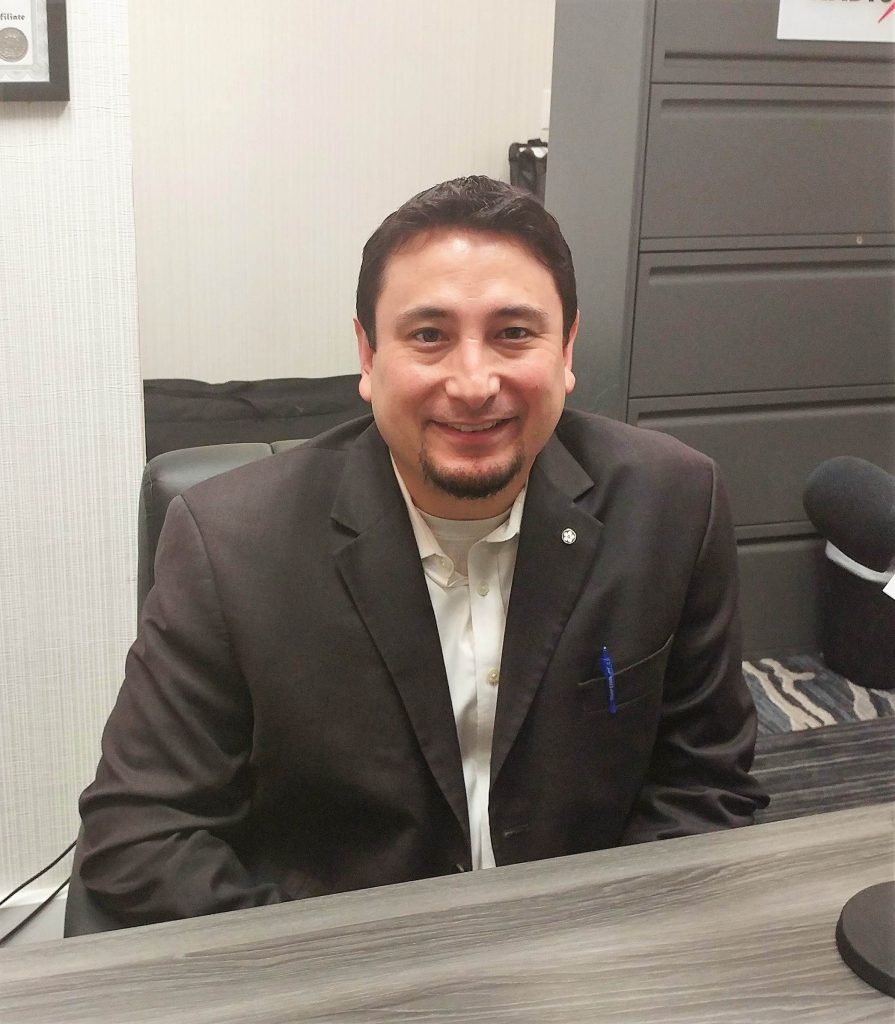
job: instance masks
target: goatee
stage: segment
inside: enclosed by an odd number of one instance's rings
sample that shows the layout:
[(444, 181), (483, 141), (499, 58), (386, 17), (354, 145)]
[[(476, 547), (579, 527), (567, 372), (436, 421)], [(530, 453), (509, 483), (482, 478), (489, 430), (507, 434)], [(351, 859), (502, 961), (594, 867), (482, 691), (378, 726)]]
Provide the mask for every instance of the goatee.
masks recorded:
[(496, 466), (485, 472), (446, 470), (429, 459), (424, 449), (419, 456), (420, 464), (425, 480), (451, 497), (471, 500), (489, 498), (499, 493), (511, 483), (524, 466), (524, 456), (521, 450), (516, 452), (508, 462), (501, 466)]

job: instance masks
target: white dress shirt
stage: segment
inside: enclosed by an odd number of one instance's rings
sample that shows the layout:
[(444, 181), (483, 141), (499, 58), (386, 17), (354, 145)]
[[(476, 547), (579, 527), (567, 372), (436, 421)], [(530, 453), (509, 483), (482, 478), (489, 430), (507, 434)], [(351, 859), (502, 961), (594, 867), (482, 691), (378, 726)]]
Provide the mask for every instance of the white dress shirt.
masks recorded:
[(522, 489), (509, 511), (488, 520), (444, 520), (421, 512), (414, 504), (395, 467), (417, 543), (436, 620), (455, 719), (467, 797), (473, 868), (494, 867), (488, 808), (491, 752), (506, 615), (512, 584), (526, 489)]

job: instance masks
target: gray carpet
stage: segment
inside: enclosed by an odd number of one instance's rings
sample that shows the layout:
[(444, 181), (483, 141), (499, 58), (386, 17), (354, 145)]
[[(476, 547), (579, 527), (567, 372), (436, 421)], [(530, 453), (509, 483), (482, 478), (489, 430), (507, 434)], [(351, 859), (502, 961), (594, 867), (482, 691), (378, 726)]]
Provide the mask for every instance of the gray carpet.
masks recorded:
[(756, 815), (756, 821), (763, 822), (862, 806), (895, 800), (895, 716), (870, 721), (846, 723), (796, 732), (760, 736), (757, 744), (753, 772), (772, 797), (769, 807)]

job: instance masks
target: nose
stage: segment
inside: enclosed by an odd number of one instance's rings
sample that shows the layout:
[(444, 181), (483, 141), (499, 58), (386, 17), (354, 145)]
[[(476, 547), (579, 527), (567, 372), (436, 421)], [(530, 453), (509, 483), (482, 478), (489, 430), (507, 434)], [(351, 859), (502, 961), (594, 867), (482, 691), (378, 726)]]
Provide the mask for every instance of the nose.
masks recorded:
[(469, 337), (459, 342), (451, 354), (450, 363), (445, 381), (445, 390), (448, 397), (462, 402), (471, 408), (481, 408), (500, 391), (500, 377), (494, 364), (494, 357), (488, 346), (479, 338)]

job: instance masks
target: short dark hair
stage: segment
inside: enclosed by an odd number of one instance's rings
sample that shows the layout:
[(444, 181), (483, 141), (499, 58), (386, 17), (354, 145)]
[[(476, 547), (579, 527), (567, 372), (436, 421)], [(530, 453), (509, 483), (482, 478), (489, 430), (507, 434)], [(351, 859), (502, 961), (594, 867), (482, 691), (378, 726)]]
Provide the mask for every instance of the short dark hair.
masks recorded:
[(571, 253), (557, 222), (534, 195), (520, 188), (480, 175), (454, 179), (431, 187), (414, 196), (386, 218), (369, 239), (364, 247), (357, 288), (356, 305), (357, 317), (365, 331), (371, 347), (375, 348), (375, 312), (382, 285), (384, 271), (389, 258), (415, 237), (427, 231), (443, 227), (454, 227), (506, 235), (518, 240), (549, 270), (556, 285), (563, 311), (563, 335), (567, 340), (577, 312), (577, 290)]

